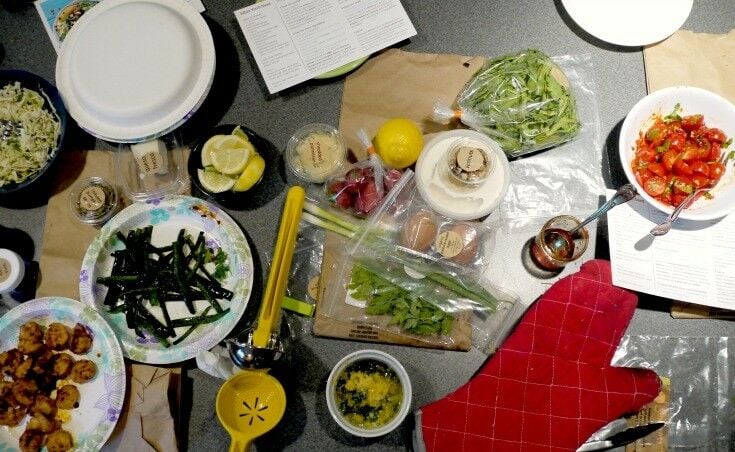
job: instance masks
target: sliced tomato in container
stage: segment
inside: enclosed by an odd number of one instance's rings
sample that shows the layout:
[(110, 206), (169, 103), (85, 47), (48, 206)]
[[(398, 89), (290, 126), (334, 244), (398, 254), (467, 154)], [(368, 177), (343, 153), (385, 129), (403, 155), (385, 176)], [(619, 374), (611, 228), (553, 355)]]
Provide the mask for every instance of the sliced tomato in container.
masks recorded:
[(661, 196), (666, 189), (667, 184), (666, 179), (660, 176), (653, 176), (646, 181), (643, 185), (644, 190), (650, 195), (654, 197)]

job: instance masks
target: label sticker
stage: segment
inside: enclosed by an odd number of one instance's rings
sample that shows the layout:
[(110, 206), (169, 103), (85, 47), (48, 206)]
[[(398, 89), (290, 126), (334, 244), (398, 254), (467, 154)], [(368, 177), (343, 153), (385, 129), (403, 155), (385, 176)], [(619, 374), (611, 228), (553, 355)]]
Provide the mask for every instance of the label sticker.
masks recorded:
[(312, 278), (311, 278), (308, 284), (307, 293), (308, 291), (309, 296), (318, 301), (319, 291), (320, 276), (316, 276)]
[(326, 162), (325, 150), (322, 147), (322, 139), (318, 136), (312, 135), (308, 137), (307, 136), (305, 144), (300, 148), (300, 158), (305, 169), (308, 171), (319, 169), (325, 166)]
[(91, 186), (83, 188), (79, 195), (79, 205), (82, 210), (92, 212), (99, 210), (104, 206), (106, 198), (104, 190), (98, 186)]
[(1, 258), (0, 259), (0, 283), (4, 282), (8, 279), (9, 279), (11, 272), (11, 264), (7, 259)]
[(464, 171), (473, 172), (480, 170), (486, 165), (486, 159), (484, 153), (481, 149), (467, 146), (463, 146), (457, 153), (457, 163)]
[(447, 258), (451, 258), (457, 256), (462, 251), (464, 244), (461, 236), (453, 231), (444, 231), (436, 238), (435, 246), (438, 252), (443, 256)]
[(167, 173), (167, 159), (166, 154), (167, 150), (165, 144), (160, 140), (153, 140), (131, 145), (131, 150), (136, 160), (137, 166), (143, 175), (158, 174), (162, 175)]

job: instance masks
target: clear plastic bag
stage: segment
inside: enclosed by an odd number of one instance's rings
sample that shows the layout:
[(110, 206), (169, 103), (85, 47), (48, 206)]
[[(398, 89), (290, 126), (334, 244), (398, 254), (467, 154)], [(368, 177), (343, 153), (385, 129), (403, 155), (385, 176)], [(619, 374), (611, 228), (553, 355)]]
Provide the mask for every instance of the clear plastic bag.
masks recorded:
[(345, 173), (331, 178), (324, 184), (324, 193), (327, 200), (333, 205), (357, 217), (364, 218), (376, 209), (384, 197), (400, 178), (401, 172), (394, 169), (382, 169), (376, 172), (374, 160), (362, 160), (350, 166)]
[(436, 104), (434, 110), (434, 120), (446, 123), (457, 115), (463, 123), (474, 129), (484, 133), (496, 140), (508, 155), (513, 157), (559, 145), (576, 137), (581, 127), (577, 114), (575, 99), (568, 80), (563, 71), (551, 58), (537, 50), (527, 50), (515, 54), (501, 56), (488, 61), (483, 66), (464, 87), (457, 97), (457, 103), (460, 108), (459, 115), (442, 104)]
[(597, 208), (604, 193), (604, 182), (602, 176), (602, 146), (599, 112), (592, 75), (592, 63), (590, 55), (571, 55), (551, 58), (562, 68), (569, 81), (576, 100), (578, 115), (583, 124), (578, 138), (541, 153), (515, 160), (510, 163), (511, 173), (511, 182), (505, 198), (498, 208), (499, 225), (506, 231), (535, 233), (550, 218), (561, 213), (583, 218)]
[[(487, 353), (492, 351), (508, 327), (507, 320), (517, 304), (517, 297), (489, 284), (481, 275), (484, 262), (481, 247), (491, 242), (491, 232), (480, 223), (454, 222), (429, 211), (416, 189), (412, 172), (407, 171), (396, 187), (386, 198), (379, 211), (371, 216), (366, 226), (348, 243), (343, 258), (339, 260), (335, 278), (331, 278), (320, 315), (341, 317), (341, 321), (364, 324), (399, 335), (408, 336), (423, 346), (465, 350), (473, 346)], [(452, 261), (437, 250), (442, 231), (446, 232), (458, 227), (472, 229), (473, 248), (464, 262)], [(406, 228), (409, 215), (432, 215), (439, 220), (422, 244), (427, 249), (418, 250), (402, 245), (401, 230)], [(345, 318), (344, 303), (361, 309), (350, 311), (349, 318)], [(470, 242), (460, 241), (455, 244), (463, 250)]]
[(668, 446), (670, 450), (720, 451), (732, 449), (735, 442), (735, 339), (731, 337), (676, 337), (654, 336), (624, 336), (612, 360), (613, 366), (649, 368), (671, 381), (668, 427)]

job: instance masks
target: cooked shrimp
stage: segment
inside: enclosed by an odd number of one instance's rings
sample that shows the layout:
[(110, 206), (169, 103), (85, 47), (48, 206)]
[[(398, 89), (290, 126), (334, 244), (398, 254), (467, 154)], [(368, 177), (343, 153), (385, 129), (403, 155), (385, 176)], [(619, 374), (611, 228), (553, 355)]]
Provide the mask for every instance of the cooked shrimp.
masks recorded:
[(0, 425), (13, 426), (18, 425), (25, 415), (25, 410), (20, 407), (14, 407), (10, 406), (3, 410), (0, 410)]
[(54, 350), (60, 351), (68, 348), (70, 339), (70, 329), (63, 324), (54, 322), (50, 324), (45, 334), (45, 342), (48, 347)]
[(55, 354), (49, 349), (46, 349), (36, 357), (34, 362), (33, 371), (35, 374), (40, 375), (51, 373), (53, 367), (53, 363), (55, 358)]
[(35, 413), (30, 419), (27, 426), (27, 430), (35, 431), (45, 433), (50, 433), (58, 428), (58, 422), (54, 419), (50, 419), (43, 415), (39, 413)]
[(48, 435), (46, 446), (48, 452), (62, 452), (70, 450), (73, 448), (73, 439), (70, 433), (62, 429), (60, 429)]
[(36, 397), (36, 399), (31, 409), (31, 413), (39, 413), (51, 418), (55, 416), (57, 409), (55, 401), (46, 395), (41, 394)]
[(21, 379), (13, 382), (12, 391), (13, 397), (17, 403), (27, 408), (28, 407), (33, 404), (35, 397), (38, 392), (38, 387), (35, 381), (27, 379)]
[(51, 372), (52, 375), (58, 378), (64, 378), (68, 376), (72, 369), (74, 362), (73, 358), (69, 355), (65, 353), (59, 353), (54, 356)]
[(78, 360), (72, 367), (71, 374), (71, 378), (74, 382), (79, 383), (85, 383), (92, 379), (96, 375), (97, 371), (97, 367), (95, 363), (89, 360)]
[(67, 410), (79, 407), (80, 394), (78, 389), (74, 385), (68, 384), (63, 386), (57, 390), (56, 399), (56, 406), (60, 409), (67, 409)]
[(35, 322), (31, 321), (26, 323), (21, 327), (19, 335), (18, 348), (19, 351), (24, 354), (31, 355), (36, 354), (42, 351), (44, 347), (43, 340), (43, 331), (40, 325)]
[(40, 451), (43, 446), (44, 436), (43, 434), (35, 431), (27, 430), (20, 436), (19, 442), (19, 446), (22, 452), (36, 452)]
[(19, 365), (23, 358), (22, 353), (16, 349), (12, 349), (7, 351), (0, 353), (0, 369), (3, 373), (8, 375), (12, 374), (17, 366)]
[(77, 323), (73, 330), (72, 336), (69, 347), (72, 352), (76, 354), (85, 354), (90, 350), (92, 346), (93, 340), (91, 336), (85, 327), (81, 324)]
[(29, 357), (23, 360), (15, 369), (13, 375), (15, 379), (19, 379), (26, 378), (33, 366), (33, 359)]

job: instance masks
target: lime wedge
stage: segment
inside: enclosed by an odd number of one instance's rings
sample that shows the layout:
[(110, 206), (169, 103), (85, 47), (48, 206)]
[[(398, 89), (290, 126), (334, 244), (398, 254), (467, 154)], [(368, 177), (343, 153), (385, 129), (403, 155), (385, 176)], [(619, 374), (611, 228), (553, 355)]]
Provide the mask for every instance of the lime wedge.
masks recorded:
[(265, 160), (256, 152), (254, 152), (244, 170), (231, 190), (238, 192), (246, 191), (253, 187), (257, 183), (259, 182), (263, 175), (265, 167)]
[(245, 168), (251, 155), (255, 150), (251, 143), (239, 137), (232, 135), (226, 135), (217, 142), (210, 152), (209, 156), (212, 164), (216, 170), (223, 174), (232, 175), (239, 175)]
[(236, 179), (220, 173), (214, 170), (206, 169), (207, 170), (197, 169), (197, 175), (200, 183), (205, 190), (211, 193), (220, 193), (231, 189), (236, 184)]
[(202, 148), (201, 157), (202, 166), (204, 167), (212, 165), (211, 158), (211, 152), (213, 148), (217, 147), (219, 141), (226, 135), (215, 135), (209, 138), (204, 144)]
[(234, 130), (232, 131), (231, 135), (239, 137), (244, 139), (249, 142), (249, 138), (247, 134), (242, 130), (240, 126), (236, 126)]

